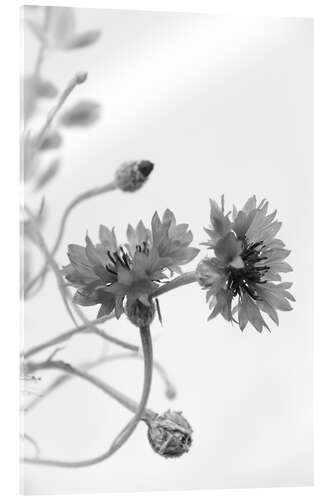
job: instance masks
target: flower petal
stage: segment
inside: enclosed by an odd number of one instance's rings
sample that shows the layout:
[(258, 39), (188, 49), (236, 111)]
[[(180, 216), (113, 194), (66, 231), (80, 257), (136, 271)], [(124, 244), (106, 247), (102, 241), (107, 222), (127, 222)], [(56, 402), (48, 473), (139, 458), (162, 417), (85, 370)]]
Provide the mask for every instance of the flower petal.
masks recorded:
[(111, 314), (115, 307), (115, 300), (111, 298), (113, 297), (110, 294), (110, 300), (108, 301), (103, 302), (100, 307), (98, 312), (97, 317), (98, 318)]
[(238, 240), (234, 233), (230, 232), (224, 237), (220, 239), (217, 243), (215, 249), (215, 255), (220, 259), (223, 264), (227, 265), (242, 253), (242, 242)]
[(116, 252), (118, 248), (117, 243), (117, 239), (116, 239), (114, 227), (113, 227), (111, 232), (105, 225), (100, 225), (99, 232), (99, 238), (102, 244), (112, 253)]

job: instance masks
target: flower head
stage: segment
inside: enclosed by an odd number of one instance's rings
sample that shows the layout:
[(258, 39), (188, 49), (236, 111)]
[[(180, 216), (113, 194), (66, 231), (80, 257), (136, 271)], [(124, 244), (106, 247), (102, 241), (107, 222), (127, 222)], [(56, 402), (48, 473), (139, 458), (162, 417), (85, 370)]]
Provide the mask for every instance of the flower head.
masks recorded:
[(183, 417), (182, 412), (177, 412), (169, 410), (161, 415), (158, 415), (148, 422), (148, 439), (154, 451), (166, 458), (178, 457), (188, 452), (192, 444), (192, 435), (193, 431), (188, 421)]
[(214, 251), (214, 257), (207, 258), (200, 262), (197, 268), (197, 279), (203, 288), (207, 290), (207, 299), (212, 310), (209, 319), (213, 318), (220, 314), (227, 320), (237, 322), (234, 315), (237, 314), (239, 326), (243, 330), (249, 321), (260, 333), (264, 327), (268, 327), (261, 314), (267, 314), (277, 325), (279, 320), (276, 310), (288, 311), (292, 309), (289, 301), (295, 300), (288, 290), (292, 283), (275, 283), (281, 281), (280, 273), (292, 271), (291, 266), (284, 261), (290, 253), (280, 239), (275, 238), (281, 226), (281, 222), (276, 220), (276, 211), (268, 214), (268, 203), (265, 199), (257, 206), (256, 196), (251, 197), (239, 212), (234, 206), (232, 214), (224, 212), (224, 199), (222, 195), (221, 208), (215, 201), (211, 200), (211, 227), (205, 229), (210, 239), (204, 244)]
[(68, 245), (68, 256), (71, 263), (64, 268), (65, 276), (69, 283), (77, 289), (73, 301), (83, 306), (101, 304), (97, 317), (109, 314), (114, 310), (118, 319), (124, 311), (124, 299), (126, 299), (126, 310), (131, 312), (130, 319), (132, 320), (133, 311), (137, 311), (141, 317), (148, 317), (151, 321), (153, 314), (150, 296), (160, 285), (161, 280), (168, 278), (168, 273), (181, 272), (181, 266), (189, 262), (198, 254), (199, 250), (189, 246), (193, 238), (187, 224), (176, 224), (175, 216), (170, 210), (166, 210), (161, 220), (156, 212), (153, 217), (151, 223), (151, 229), (146, 228), (141, 220), (134, 229), (130, 224), (127, 229), (127, 242), (123, 245), (118, 245), (114, 229), (110, 230), (101, 224), (99, 231), (100, 244), (94, 245), (87, 234), (86, 239), (86, 246)]

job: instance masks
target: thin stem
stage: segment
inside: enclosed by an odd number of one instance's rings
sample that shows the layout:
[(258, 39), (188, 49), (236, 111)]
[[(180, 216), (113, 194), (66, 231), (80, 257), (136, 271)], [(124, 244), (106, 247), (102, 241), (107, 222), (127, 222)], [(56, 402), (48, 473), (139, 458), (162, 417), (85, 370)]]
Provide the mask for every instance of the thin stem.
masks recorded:
[(45, 7), (45, 14), (43, 28), (43, 34), (44, 34), (43, 38), (40, 43), (37, 57), (34, 72), (34, 77), (36, 78), (39, 76), (44, 59), (46, 46), (46, 37), (51, 17), (51, 11), (52, 7)]
[[(34, 408), (41, 402), (45, 401), (46, 397), (48, 396), (58, 388), (73, 379), (71, 375), (67, 373), (58, 377), (52, 382), (50, 384), (39, 398), (34, 399), (23, 409), (24, 413), (27, 413)], [(125, 359), (134, 359), (138, 360), (142, 358), (140, 354), (132, 353), (123, 353), (119, 354), (116, 354), (105, 356), (94, 361), (82, 364), (79, 368), (84, 372), (98, 367), (104, 364), (118, 360)], [(164, 383), (165, 383), (166, 395), (171, 399), (175, 397), (177, 393), (176, 389), (168, 377), (166, 370), (161, 364), (154, 360), (153, 363), (154, 368), (160, 375)]]
[(121, 340), (108, 334), (102, 330), (95, 331), (93, 327), (104, 322), (113, 316), (109, 315), (98, 319), (91, 322), (87, 326), (86, 324), (72, 329), (57, 336), (45, 342), (33, 347), (25, 352), (23, 354), (24, 359), (27, 359), (41, 351), (68, 340), (76, 334), (81, 333), (86, 331), (90, 328), (92, 328), (94, 333), (111, 342), (124, 348), (129, 349), (136, 352), (139, 350), (137, 346), (134, 345)]
[(154, 298), (159, 296), (176, 288), (189, 284), (193, 283), (197, 281), (196, 276), (194, 270), (193, 272), (184, 273), (168, 283), (165, 284), (160, 287), (155, 291), (151, 294), (151, 298)]
[[(149, 326), (140, 328), (140, 333), (144, 358), (144, 382), (140, 401), (136, 409), (134, 417), (130, 421), (118, 435), (106, 452), (94, 458), (81, 461), (67, 461), (48, 459), (24, 459), (25, 463), (72, 468), (84, 467), (97, 464), (107, 459), (115, 453), (129, 438), (132, 435), (141, 419), (145, 416), (146, 406), (150, 391), (152, 378), (153, 358), (151, 336)], [(84, 374), (84, 378), (91, 381), (96, 378), (88, 374)], [(98, 381), (99, 387), (105, 392), (107, 391), (104, 384)]]
[(51, 109), (43, 126), (37, 135), (35, 142), (35, 150), (37, 151), (40, 147), (42, 143), (46, 133), (51, 125), (56, 115), (63, 105), (67, 98), (69, 96), (76, 86), (81, 84), (85, 82), (87, 78), (87, 72), (82, 72), (76, 74), (69, 82), (65, 89), (62, 93), (56, 105)]
[[(51, 255), (54, 256), (56, 253), (61, 243), (69, 216), (73, 209), (82, 202), (91, 198), (114, 190), (118, 187), (116, 182), (111, 182), (111, 183), (88, 190), (74, 198), (67, 207), (64, 212), (62, 216), (58, 232), (57, 237), (51, 251)], [(44, 279), (48, 270), (48, 264), (47, 262), (31, 281), (25, 286), (25, 294), (27, 294), (35, 285), (39, 281)]]
[[(161, 363), (154, 359), (153, 364), (154, 369), (158, 372), (161, 378), (165, 385), (165, 389), (166, 395), (170, 400), (176, 397), (177, 391), (175, 386), (170, 379), (166, 370)], [(109, 361), (113, 361), (117, 360), (128, 359), (138, 360), (142, 359), (142, 355), (138, 352), (139, 353), (121, 353), (113, 355), (103, 357), (90, 364), (92, 368), (99, 365)]]
[[(64, 378), (70, 378), (71, 376), (75, 376), (85, 380), (101, 390), (129, 410), (134, 413), (138, 410), (138, 404), (133, 400), (124, 394), (98, 378), (93, 375), (88, 373), (82, 369), (75, 367), (68, 363), (62, 361), (58, 361), (46, 360), (48, 361), (37, 363), (31, 362), (27, 363), (27, 369), (32, 373), (41, 370), (59, 370), (67, 373), (61, 377)], [(143, 420), (149, 420), (150, 417), (156, 413), (147, 409), (143, 416)]]
[(28, 435), (28, 434), (25, 433), (20, 435), (21, 439), (26, 441), (30, 443), (33, 447), (35, 452), (35, 457), (38, 457), (39, 453), (40, 453), (40, 449), (38, 445), (38, 444), (35, 439)]
[(75, 198), (71, 202), (66, 209), (62, 217), (58, 233), (56, 240), (52, 249), (52, 255), (54, 255), (57, 251), (61, 242), (64, 233), (67, 220), (71, 212), (76, 206), (82, 202), (91, 198), (105, 193), (117, 189), (117, 182), (112, 182), (107, 184), (87, 191), (79, 195)]
[(35, 221), (35, 217), (32, 211), (26, 206), (25, 207), (26, 211), (30, 217), (30, 222), (33, 226), (36, 240), (35, 242), (37, 246), (44, 255), (45, 259), (50, 265), (55, 275), (60, 293), (62, 297), (65, 307), (71, 318), (76, 326), (78, 326), (71, 310), (68, 303), (68, 296), (67, 291), (64, 285), (63, 277), (59, 268), (57, 264), (53, 258), (37, 225)]
[[(132, 350), (138, 351), (138, 347), (134, 346), (126, 342), (120, 340), (110, 335), (103, 330), (100, 329), (89, 320), (84, 313), (80, 308), (79, 305), (72, 301), (72, 305), (76, 313), (81, 320), (87, 328), (87, 329), (91, 329), (91, 333), (95, 334), (106, 340), (122, 347), (129, 348)], [(114, 317), (114, 313), (111, 313), (110, 317)]]

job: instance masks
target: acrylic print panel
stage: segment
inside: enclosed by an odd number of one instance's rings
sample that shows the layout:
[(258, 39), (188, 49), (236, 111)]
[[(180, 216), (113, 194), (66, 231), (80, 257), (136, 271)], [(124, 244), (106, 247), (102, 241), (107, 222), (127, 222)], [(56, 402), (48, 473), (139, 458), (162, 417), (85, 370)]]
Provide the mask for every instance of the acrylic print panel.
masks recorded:
[(121, 491), (298, 486), (312, 485), (312, 21), (308, 19), (265, 18), (26, 6), (21, 12), (24, 37), (24, 74), (22, 78), (22, 154), (24, 193), (22, 248), (24, 313), (24, 340), (22, 362), (22, 491), (27, 494), (87, 493)]

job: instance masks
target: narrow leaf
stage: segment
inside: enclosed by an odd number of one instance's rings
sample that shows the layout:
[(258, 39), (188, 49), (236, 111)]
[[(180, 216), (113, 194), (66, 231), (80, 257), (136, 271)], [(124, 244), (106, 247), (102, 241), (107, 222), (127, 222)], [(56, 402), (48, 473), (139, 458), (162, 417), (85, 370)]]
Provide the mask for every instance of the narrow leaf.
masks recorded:
[(82, 100), (73, 106), (63, 113), (60, 119), (60, 124), (66, 127), (87, 126), (94, 124), (99, 118), (100, 116), (100, 105), (94, 101), (88, 100)]
[(100, 38), (101, 32), (100, 30), (91, 30), (73, 36), (72, 38), (68, 40), (65, 46), (65, 48), (70, 49), (74, 49), (83, 48), (89, 46), (93, 44)]
[(34, 78), (32, 84), (34, 85), (35, 89), (36, 95), (41, 98), (54, 98), (58, 93), (58, 91), (54, 84), (50, 81), (41, 79), (42, 78)]
[(45, 34), (42, 27), (34, 21), (30, 20), (26, 20), (26, 22), (29, 28), (32, 33), (37, 39), (37, 40), (41, 42), (44, 40)]
[(47, 150), (59, 148), (62, 143), (62, 137), (59, 132), (55, 131), (50, 133), (44, 138), (44, 139), (39, 149), (43, 151)]
[(48, 42), (49, 48), (62, 49), (66, 47), (66, 42), (73, 37), (75, 30), (75, 21), (74, 12), (72, 8), (68, 7), (58, 7), (52, 9), (52, 15), (50, 20), (50, 24), (48, 30)]
[(60, 161), (58, 157), (57, 159), (53, 160), (46, 170), (41, 174), (36, 184), (35, 189), (38, 190), (42, 188), (52, 179), (56, 176), (59, 170), (60, 166)]

